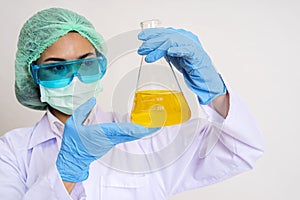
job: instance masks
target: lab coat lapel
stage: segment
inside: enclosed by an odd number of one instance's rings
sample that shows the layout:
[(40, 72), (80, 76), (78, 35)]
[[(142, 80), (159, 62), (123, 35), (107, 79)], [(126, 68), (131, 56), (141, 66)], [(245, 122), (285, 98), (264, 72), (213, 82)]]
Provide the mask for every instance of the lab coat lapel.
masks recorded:
[(47, 173), (55, 167), (55, 164), (58, 153), (57, 138), (56, 134), (51, 130), (47, 116), (46, 114), (38, 124), (37, 124), (33, 130), (32, 137), (30, 141), (28, 151), (31, 156), (29, 156), (30, 161), (29, 162), (29, 166), (27, 176), (27, 186), (29, 187), (33, 184), (39, 179), (47, 178)]

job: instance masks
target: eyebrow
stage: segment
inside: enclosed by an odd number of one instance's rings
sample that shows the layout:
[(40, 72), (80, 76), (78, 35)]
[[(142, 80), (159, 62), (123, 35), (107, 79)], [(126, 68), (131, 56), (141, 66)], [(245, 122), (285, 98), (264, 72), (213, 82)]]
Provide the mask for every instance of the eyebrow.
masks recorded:
[[(55, 61), (57, 62), (62, 61), (66, 61), (66, 59), (53, 57), (50, 57), (46, 59), (42, 62)], [(87, 53), (77, 58), (78, 59), (83, 59), (91, 55), (93, 55), (96, 53), (90, 52), (88, 53)]]

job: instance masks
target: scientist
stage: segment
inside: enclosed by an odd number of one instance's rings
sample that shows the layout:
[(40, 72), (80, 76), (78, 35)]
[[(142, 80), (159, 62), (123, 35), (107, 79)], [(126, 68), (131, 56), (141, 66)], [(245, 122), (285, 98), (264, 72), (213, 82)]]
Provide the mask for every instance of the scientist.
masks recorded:
[[(207, 119), (194, 119), (180, 125), (165, 127), (159, 130), (147, 128), (127, 122), (118, 122), (113, 113), (106, 113), (100, 110), (95, 101), (101, 90), (101, 79), (105, 73), (107, 61), (104, 55), (104, 40), (87, 19), (71, 11), (60, 8), (51, 8), (40, 11), (26, 21), (20, 32), (15, 63), (15, 91), (18, 101), (24, 106), (37, 110), (46, 110), (45, 115), (34, 126), (12, 130), (0, 138), (0, 199), (10, 200), (26, 199), (30, 200), (51, 199), (88, 199), (92, 200), (99, 199), (145, 199), (154, 200), (165, 199), (180, 192), (213, 184), (253, 168), (255, 162), (263, 153), (262, 137), (259, 128), (239, 98), (224, 82), (214, 68), (210, 59), (202, 47), (197, 37), (190, 32), (181, 29), (165, 28), (144, 29), (138, 36), (143, 43), (138, 50), (139, 55), (145, 55), (146, 62), (153, 62), (163, 57), (167, 59), (182, 73), (186, 83), (198, 98), (200, 105), (207, 115)], [(170, 143), (172, 133), (178, 131), (186, 138), (191, 130), (197, 133), (188, 147), (176, 160), (158, 170), (136, 173), (132, 171), (122, 171), (98, 161), (109, 154), (109, 160), (123, 159), (117, 153), (107, 154), (113, 152), (117, 145), (132, 152), (150, 152), (161, 145)], [(207, 140), (218, 133), (217, 140), (210, 151), (203, 154)], [(123, 165), (143, 165), (130, 160), (121, 160)]]

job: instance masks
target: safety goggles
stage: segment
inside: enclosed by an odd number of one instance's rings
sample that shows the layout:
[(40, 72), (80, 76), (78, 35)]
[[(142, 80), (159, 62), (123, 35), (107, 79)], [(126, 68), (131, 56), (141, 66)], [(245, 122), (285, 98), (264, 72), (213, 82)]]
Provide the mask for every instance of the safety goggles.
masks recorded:
[(38, 65), (34, 63), (30, 65), (31, 69), (31, 72), (36, 83), (48, 88), (61, 88), (66, 86), (70, 84), (75, 76), (79, 77), (79, 80), (85, 83), (91, 83), (101, 79), (106, 71), (107, 62), (105, 57), (103, 55), (93, 58), (73, 60), (64, 61), (52, 63)]

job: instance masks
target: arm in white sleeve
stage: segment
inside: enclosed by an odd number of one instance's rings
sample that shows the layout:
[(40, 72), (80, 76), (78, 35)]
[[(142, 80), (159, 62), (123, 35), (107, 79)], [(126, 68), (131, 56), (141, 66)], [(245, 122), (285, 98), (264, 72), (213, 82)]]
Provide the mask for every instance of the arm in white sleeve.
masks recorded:
[[(208, 120), (198, 135), (194, 140), (191, 146), (179, 160), (165, 173), (170, 173), (170, 179), (164, 179), (170, 182), (165, 184), (170, 186), (170, 191), (169, 195), (171, 195), (187, 190), (201, 187), (219, 182), (251, 169), (252, 169), (256, 161), (263, 153), (263, 140), (261, 131), (253, 118), (238, 96), (229, 88), (228, 90), (230, 97), (230, 109), (226, 119), (223, 118), (209, 106), (202, 106), (208, 116)], [(179, 171), (182, 173), (177, 173)]]
[[(263, 152), (263, 140), (262, 133), (258, 125), (251, 114), (238, 95), (227, 85), (227, 89), (229, 93), (230, 103), (230, 107), (228, 115), (225, 119), (216, 112), (211, 106), (207, 105), (202, 105), (202, 107), (207, 116), (209, 122), (215, 123), (221, 127), (222, 131), (226, 132), (230, 136), (235, 140), (242, 142), (244, 142), (250, 146), (254, 148)], [(234, 149), (233, 143), (229, 143), (227, 147), (234, 151), (238, 151), (238, 149)]]
[[(11, 200), (32, 200), (51, 199), (55, 200), (62, 199), (68, 200), (77, 199), (78, 194), (68, 194), (54, 164), (50, 166), (41, 160), (31, 160), (32, 150), (26, 150), (27, 145), (22, 144), (22, 141), (27, 141), (25, 137), (26, 133), (16, 134), (12, 133), (0, 138), (0, 147), (1, 145), (0, 154), (0, 199)], [(80, 193), (80, 186), (75, 186), (74, 193)], [(39, 170), (31, 170), (33, 165), (38, 166)], [(49, 156), (47, 151), (44, 155), (44, 157)], [(35, 174), (31, 175), (33, 171)]]

